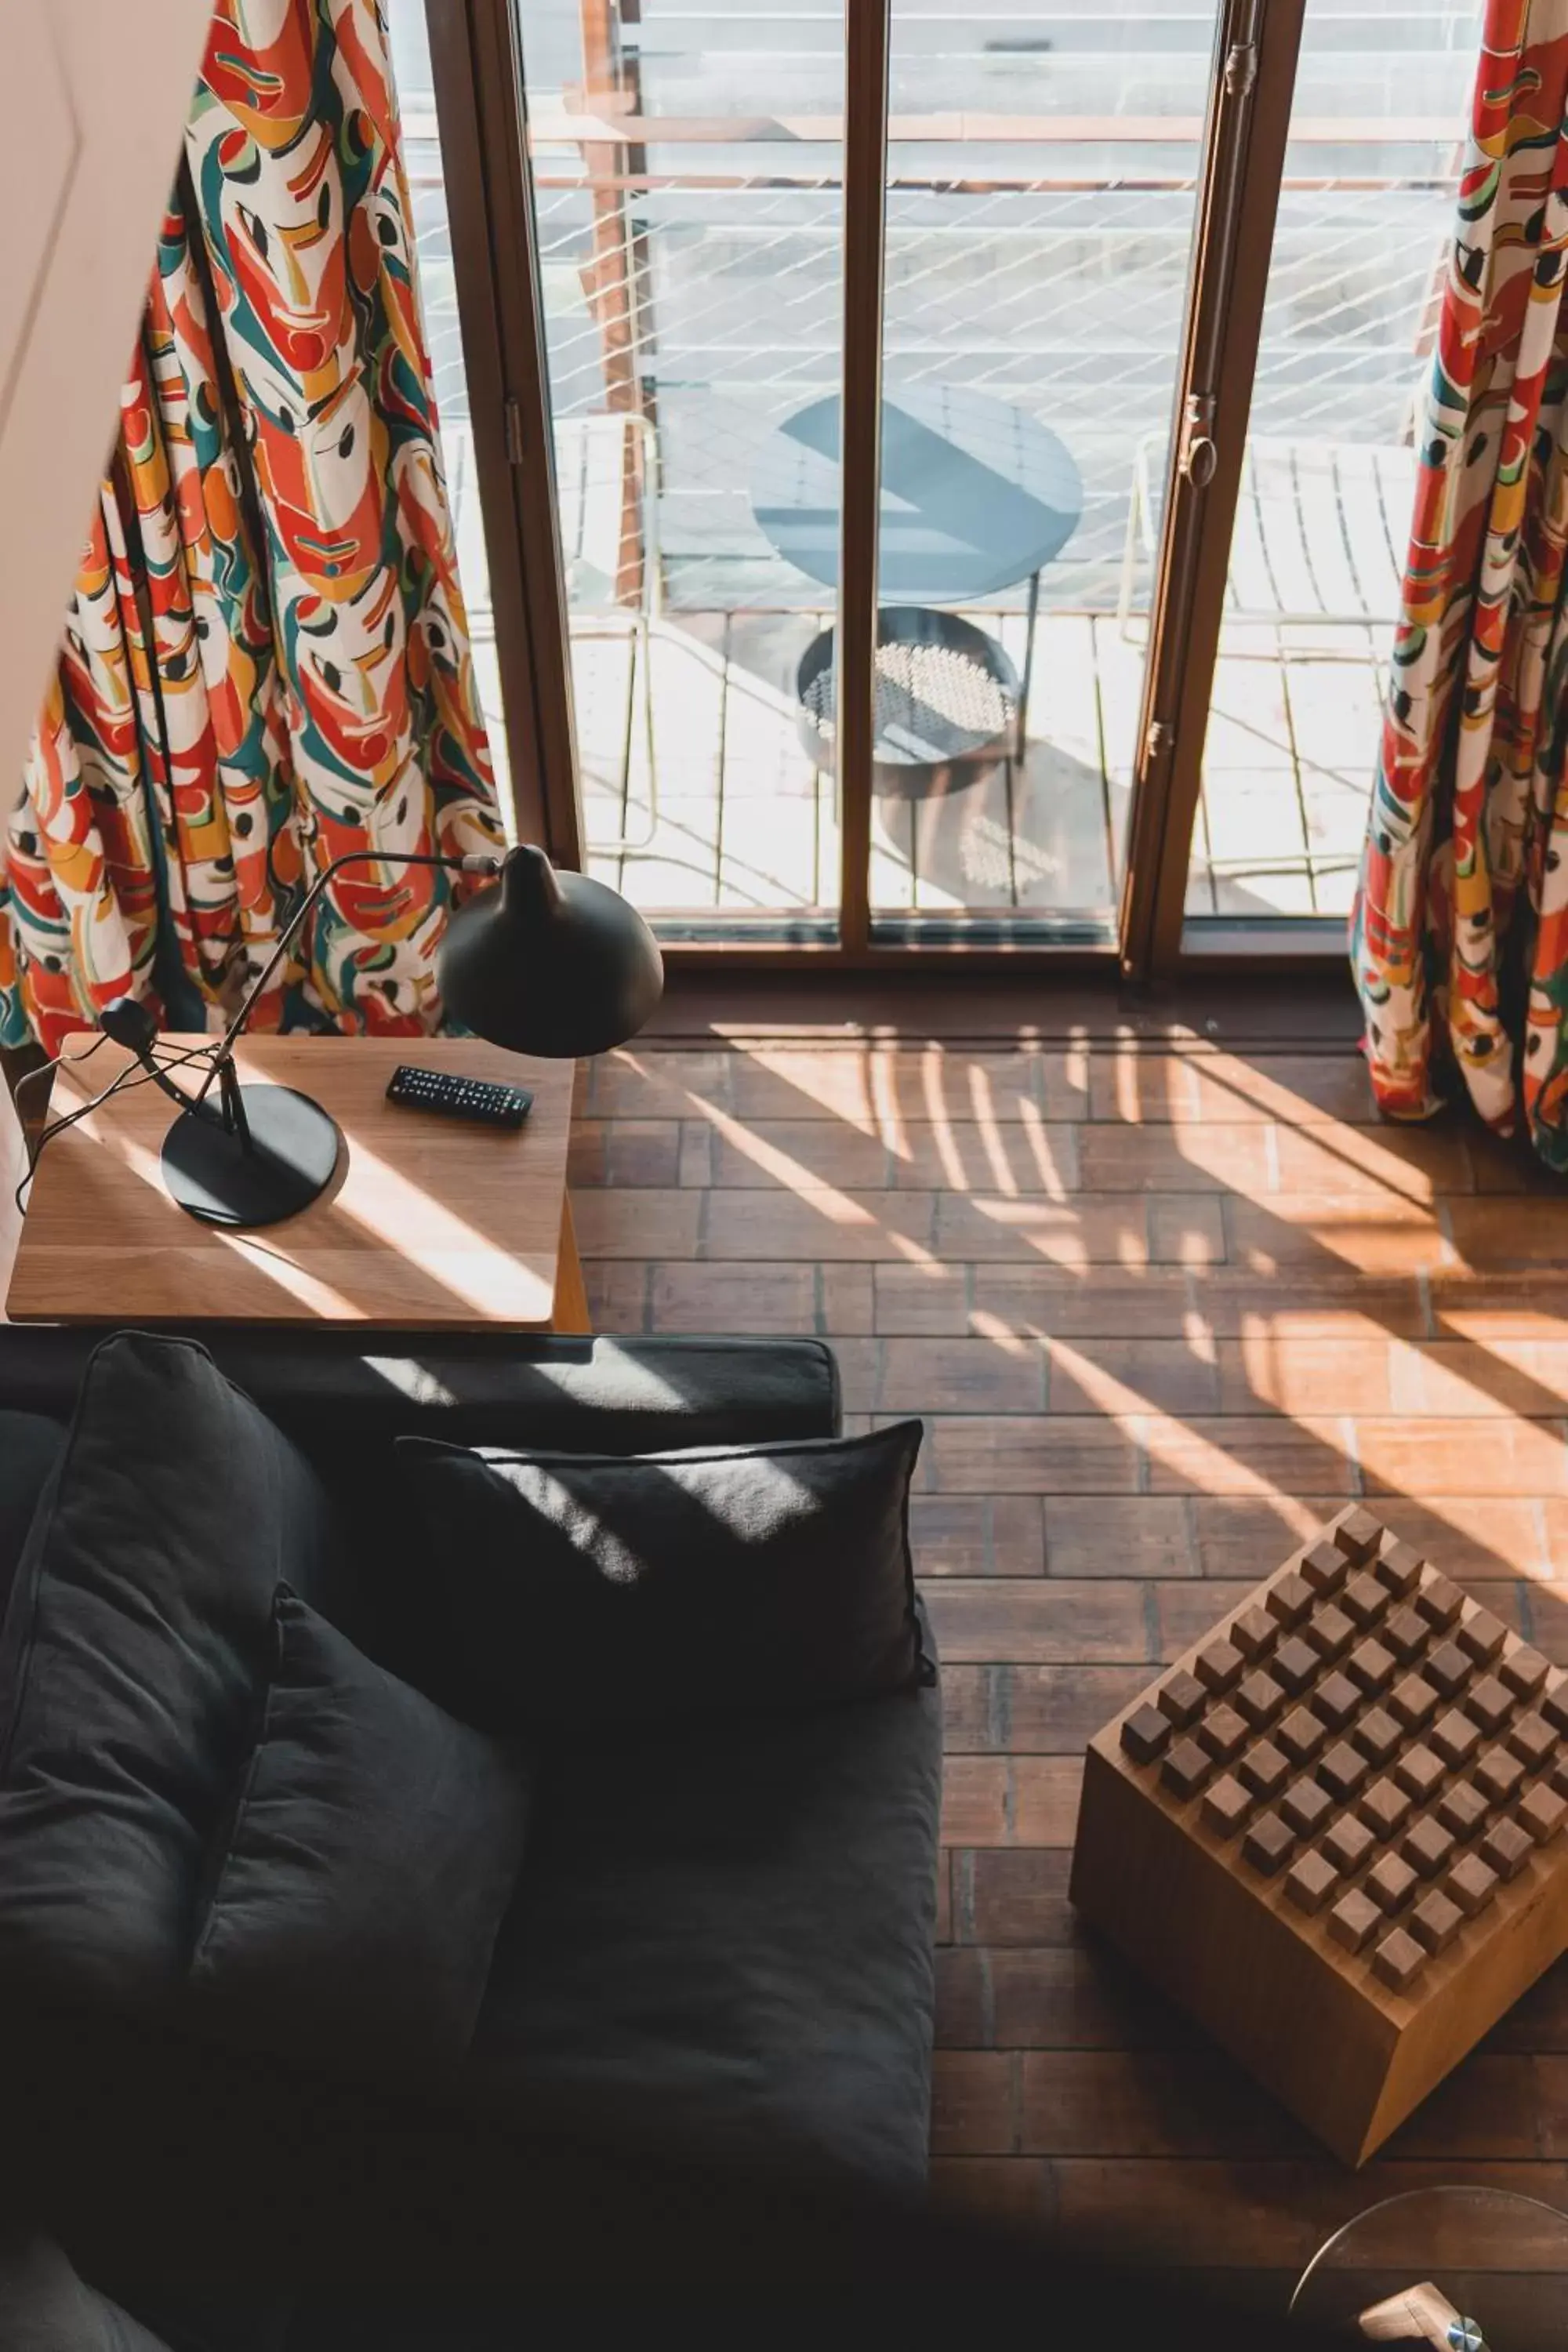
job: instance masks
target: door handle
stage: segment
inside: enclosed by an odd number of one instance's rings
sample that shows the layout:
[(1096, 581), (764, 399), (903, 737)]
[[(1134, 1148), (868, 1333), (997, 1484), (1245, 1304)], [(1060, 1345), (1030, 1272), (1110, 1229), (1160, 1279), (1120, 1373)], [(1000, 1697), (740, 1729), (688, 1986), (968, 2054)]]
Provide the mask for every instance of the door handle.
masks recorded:
[(1184, 406), (1177, 469), (1198, 491), (1207, 488), (1213, 479), (1217, 467), (1218, 447), (1212, 432), (1216, 404), (1214, 394), (1190, 394)]

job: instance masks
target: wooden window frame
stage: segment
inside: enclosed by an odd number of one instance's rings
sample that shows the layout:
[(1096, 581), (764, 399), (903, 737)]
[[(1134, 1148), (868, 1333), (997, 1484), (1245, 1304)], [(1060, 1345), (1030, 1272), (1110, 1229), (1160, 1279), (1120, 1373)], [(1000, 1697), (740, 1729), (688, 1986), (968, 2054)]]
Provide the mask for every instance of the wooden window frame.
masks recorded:
[(487, 555), (517, 838), (540, 843), (563, 866), (581, 866), (582, 844), (563, 567), (560, 544), (535, 222), (528, 172), (526, 95), (510, 0), (425, 0), (459, 323)]
[[(1226, 0), (1220, 21), (1203, 188), (1194, 237), (1184, 347), (1178, 376), (1134, 778), (1120, 925), (1122, 972), (1139, 981), (1169, 977), (1183, 961), (1191, 844), (1201, 793), (1205, 744), (1302, 29), (1307, 0)], [(1298, 918), (1222, 926), (1207, 961), (1302, 960), (1320, 941), (1275, 937)], [(1194, 441), (1208, 444), (1213, 472), (1183, 464)]]

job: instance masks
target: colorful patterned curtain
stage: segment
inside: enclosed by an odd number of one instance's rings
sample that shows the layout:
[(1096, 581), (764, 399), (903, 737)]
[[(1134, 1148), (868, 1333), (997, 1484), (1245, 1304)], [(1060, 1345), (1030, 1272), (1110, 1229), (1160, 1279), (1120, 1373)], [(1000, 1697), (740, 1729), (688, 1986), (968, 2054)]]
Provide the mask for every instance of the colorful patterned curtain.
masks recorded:
[(1568, 0), (1488, 0), (1459, 207), (1420, 444), (1416, 506), (1352, 941), (1374, 1095), (1389, 1115), (1419, 1119), (1438, 1108), (1456, 1071), (1481, 1115), (1502, 1134), (1513, 1132), (1522, 1112), (1538, 1152), (1554, 1168), (1568, 1169), (1568, 609), (1563, 591), (1568, 521), (1568, 309), (1563, 300), (1568, 232)]
[[(113, 465), (93, 513), (59, 665), (5, 829), (0, 930), (0, 1042), (57, 1041), (114, 996), (133, 992), (187, 1021), (234, 1002), (315, 872), (348, 849), (462, 852), (497, 847), (502, 836), (470, 657), (416, 289), (412, 229), (383, 15), (376, 0), (220, 0), (128, 383)], [(445, 874), (366, 865), (335, 883), (266, 1012), (269, 1020), (416, 1034), (439, 1020), (433, 962), (451, 892)]]

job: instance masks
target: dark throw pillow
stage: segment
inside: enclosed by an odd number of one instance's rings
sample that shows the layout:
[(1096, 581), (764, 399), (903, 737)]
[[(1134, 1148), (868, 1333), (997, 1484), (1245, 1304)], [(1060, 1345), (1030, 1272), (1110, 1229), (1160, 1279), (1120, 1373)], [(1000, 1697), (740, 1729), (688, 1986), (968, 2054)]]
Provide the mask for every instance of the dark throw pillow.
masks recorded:
[(419, 2073), (461, 2057), (473, 2032), (500, 1921), (516, 1886), (530, 1792), (522, 1760), (508, 1747), (451, 1717), (363, 1655), (285, 1587), (276, 1596), (277, 1655), (239, 1803), (190, 1971), (201, 2022), (230, 2040), (333, 2061)]
[(0, 1979), (24, 1979), (63, 1999), (106, 1997), (134, 2004), (184, 1979), (205, 1865), (254, 1733), (254, 1695), (267, 1675), (273, 1593), (281, 1580), (311, 1593), (330, 1589), (337, 1570), (337, 1528), (330, 1500), (307, 1460), (192, 1342), (121, 1333), (98, 1347), (87, 1368), (63, 1456), (34, 1518), (0, 1637)]
[(908, 1491), (922, 1433), (919, 1422), (906, 1422), (861, 1437), (626, 1457), (476, 1452), (411, 1437), (397, 1444), (398, 1464), (423, 1517), (427, 1576), (416, 1638), (421, 1681), (474, 1720), (520, 1727), (653, 1720), (709, 1712), (801, 1707), (909, 1687), (924, 1674), (908, 1537)]

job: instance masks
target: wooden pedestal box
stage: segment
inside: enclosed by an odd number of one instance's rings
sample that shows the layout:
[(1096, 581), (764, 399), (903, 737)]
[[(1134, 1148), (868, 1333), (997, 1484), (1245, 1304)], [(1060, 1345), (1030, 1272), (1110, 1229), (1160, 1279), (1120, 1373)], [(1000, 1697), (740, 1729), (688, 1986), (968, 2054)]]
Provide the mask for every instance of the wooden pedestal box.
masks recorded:
[(1359, 2166), (1568, 1945), (1568, 1679), (1359, 1507), (1342, 1513), (1097, 1736), (1089, 1748), (1069, 1893), (1081, 1911), (1347, 2163)]

